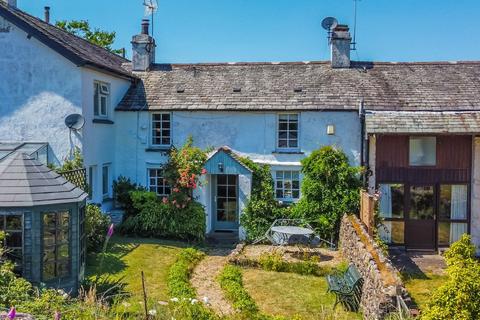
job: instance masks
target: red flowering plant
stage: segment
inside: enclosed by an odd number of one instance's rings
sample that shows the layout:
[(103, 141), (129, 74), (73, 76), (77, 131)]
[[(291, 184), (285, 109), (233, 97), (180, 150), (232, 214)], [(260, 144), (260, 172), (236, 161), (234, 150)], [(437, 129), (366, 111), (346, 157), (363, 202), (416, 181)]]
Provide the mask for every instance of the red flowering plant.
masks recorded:
[(198, 147), (194, 147), (192, 137), (189, 137), (184, 145), (179, 149), (173, 148), (170, 155), (170, 159), (165, 169), (165, 173), (168, 184), (171, 186), (171, 194), (167, 197), (163, 198), (162, 201), (165, 204), (170, 204), (178, 209), (182, 209), (189, 205), (193, 198), (193, 190), (194, 190), (201, 185), (200, 178), (203, 175), (207, 173), (204, 167), (207, 157), (206, 153)]

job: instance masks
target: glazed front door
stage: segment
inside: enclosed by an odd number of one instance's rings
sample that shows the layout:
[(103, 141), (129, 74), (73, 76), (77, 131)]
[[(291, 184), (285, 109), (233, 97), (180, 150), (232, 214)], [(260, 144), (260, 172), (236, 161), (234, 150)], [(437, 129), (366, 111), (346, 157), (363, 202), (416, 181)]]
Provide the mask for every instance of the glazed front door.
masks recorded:
[(215, 182), (213, 187), (214, 199), (214, 203), (213, 207), (214, 211), (214, 226), (215, 230), (230, 230), (238, 228), (238, 180), (236, 175), (215, 175)]
[(405, 238), (407, 249), (431, 250), (435, 250), (435, 242), (436, 210), (435, 189), (433, 185), (411, 185), (409, 191), (408, 218), (406, 221), (406, 231)]

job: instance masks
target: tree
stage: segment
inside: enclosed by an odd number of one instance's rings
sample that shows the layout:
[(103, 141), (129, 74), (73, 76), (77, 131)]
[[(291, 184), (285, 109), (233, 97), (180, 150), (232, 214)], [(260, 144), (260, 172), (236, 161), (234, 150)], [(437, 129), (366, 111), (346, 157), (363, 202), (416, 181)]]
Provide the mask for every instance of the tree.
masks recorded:
[(84, 20), (72, 20), (70, 21), (62, 20), (56, 22), (56, 26), (70, 33), (80, 37), (94, 44), (102, 47), (113, 53), (118, 54), (122, 54), (122, 49), (112, 49), (111, 45), (115, 42), (116, 32), (109, 32), (96, 28), (92, 30), (92, 29), (88, 21)]
[(359, 190), (361, 183), (359, 177), (361, 170), (359, 167), (354, 167), (349, 164), (347, 156), (340, 150), (329, 146), (327, 146), (313, 152), (310, 156), (302, 160), (302, 173), (304, 175), (301, 188), (302, 196), (298, 203), (292, 209), (293, 216), (304, 219), (308, 222), (324, 237), (337, 237), (341, 218), (346, 213), (354, 213), (358, 210), (359, 202)]

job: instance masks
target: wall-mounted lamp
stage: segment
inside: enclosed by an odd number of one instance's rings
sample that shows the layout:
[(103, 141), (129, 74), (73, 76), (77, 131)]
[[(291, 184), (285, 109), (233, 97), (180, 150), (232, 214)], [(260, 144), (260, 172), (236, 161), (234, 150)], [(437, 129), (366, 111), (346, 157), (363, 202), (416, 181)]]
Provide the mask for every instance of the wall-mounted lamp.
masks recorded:
[(219, 172), (223, 173), (224, 169), (224, 167), (223, 163), (219, 162), (218, 164), (218, 168)]
[(327, 125), (327, 135), (334, 135), (335, 133), (335, 126), (333, 125)]

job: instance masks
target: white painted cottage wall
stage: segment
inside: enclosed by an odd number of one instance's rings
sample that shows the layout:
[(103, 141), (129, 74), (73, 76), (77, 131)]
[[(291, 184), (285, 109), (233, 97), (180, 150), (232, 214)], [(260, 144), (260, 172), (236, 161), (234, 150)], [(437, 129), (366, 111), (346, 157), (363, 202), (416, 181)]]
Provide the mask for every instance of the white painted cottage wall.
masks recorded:
[[(83, 67), (82, 72), (82, 90), (83, 112), (86, 121), (83, 129), (84, 135), (84, 159), (85, 167), (95, 166), (96, 172), (94, 173), (93, 190), (91, 201), (95, 203), (102, 203), (103, 199), (102, 188), (102, 168), (104, 164), (110, 164), (110, 179), (109, 184), (110, 196), (112, 196), (112, 182), (120, 173), (116, 174), (116, 165), (115, 152), (117, 148), (122, 149), (122, 139), (116, 140), (116, 114), (114, 110), (125, 94), (132, 83), (128, 80), (112, 76), (89, 69)], [(100, 81), (110, 84), (110, 95), (109, 108), (107, 111), (108, 119), (114, 122), (113, 124), (97, 123), (93, 123), (94, 117), (94, 81)], [(127, 154), (132, 151), (124, 150)], [(110, 209), (107, 205), (104, 209)]]
[(27, 39), (27, 33), (0, 17), (0, 26), (9, 28), (10, 32), (0, 32), (0, 141), (28, 141), (49, 142), (51, 149), (48, 160), (57, 164), (69, 155), (72, 144), (81, 147), (81, 139), (74, 137), (70, 142), (69, 135), (69, 129), (65, 127), (64, 120), (67, 115), (82, 112), (81, 79), (81, 72), (75, 65), (34, 38)]

